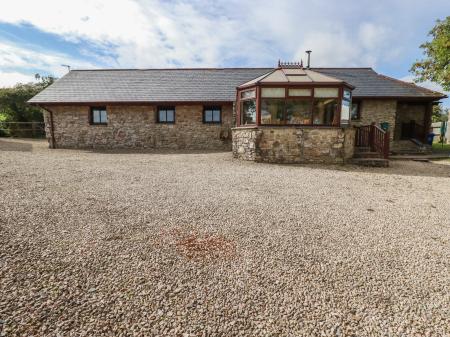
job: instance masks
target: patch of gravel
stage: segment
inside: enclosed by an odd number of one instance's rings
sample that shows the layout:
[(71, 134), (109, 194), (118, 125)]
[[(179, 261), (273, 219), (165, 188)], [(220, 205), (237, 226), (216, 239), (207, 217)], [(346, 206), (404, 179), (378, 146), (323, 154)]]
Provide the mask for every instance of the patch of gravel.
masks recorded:
[(273, 165), (234, 161), (229, 153), (117, 153), (76, 150), (48, 150), (44, 141), (0, 140), (0, 336), (450, 336), (450, 166), (413, 162), (393, 162), (391, 168), (373, 169), (344, 166), (333, 167)]

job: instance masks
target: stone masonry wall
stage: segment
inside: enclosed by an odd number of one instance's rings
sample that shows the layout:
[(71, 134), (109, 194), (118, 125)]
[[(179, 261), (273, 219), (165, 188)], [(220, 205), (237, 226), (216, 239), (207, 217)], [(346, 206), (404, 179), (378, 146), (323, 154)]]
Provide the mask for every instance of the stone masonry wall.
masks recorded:
[[(206, 124), (202, 123), (203, 105), (182, 105), (176, 106), (175, 124), (164, 124), (156, 122), (156, 106), (107, 105), (108, 125), (89, 125), (89, 114), (90, 108), (86, 106), (56, 106), (46, 107), (53, 111), (55, 143), (57, 148), (154, 148), (187, 149), (230, 150), (231, 146), (232, 105), (222, 106), (222, 124)], [(49, 113), (45, 112), (45, 117), (47, 136), (50, 142)]]
[(397, 101), (392, 99), (393, 100), (368, 99), (370, 100), (363, 100), (361, 105), (361, 109), (360, 113), (361, 117), (359, 121), (353, 121), (352, 125), (358, 126), (363, 125), (370, 125), (373, 121), (378, 125), (383, 122), (388, 122), (390, 127), (390, 137), (392, 141), (394, 137), (394, 131), (396, 127), (396, 121)]
[(291, 163), (305, 163), (309, 162), (328, 163), (344, 163), (353, 156), (355, 131), (354, 128), (322, 128), (288, 127), (260, 127), (251, 129), (243, 128), (237, 128), (233, 129), (233, 156), (237, 158), (262, 162)]
[(261, 132), (257, 127), (242, 127), (232, 129), (232, 147), (233, 157), (240, 159), (253, 161), (256, 160), (256, 148), (257, 138), (260, 136)]

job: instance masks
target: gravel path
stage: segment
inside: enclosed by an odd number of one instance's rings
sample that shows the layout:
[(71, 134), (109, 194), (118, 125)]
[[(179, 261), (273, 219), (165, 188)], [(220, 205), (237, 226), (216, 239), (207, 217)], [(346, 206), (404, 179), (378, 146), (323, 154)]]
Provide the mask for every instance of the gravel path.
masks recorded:
[(287, 166), (233, 161), (230, 153), (104, 153), (73, 150), (48, 150), (44, 141), (0, 140), (0, 326), (1, 336), (394, 336), (450, 336), (450, 166), (430, 163), (396, 162), (388, 169), (366, 169), (351, 167)]

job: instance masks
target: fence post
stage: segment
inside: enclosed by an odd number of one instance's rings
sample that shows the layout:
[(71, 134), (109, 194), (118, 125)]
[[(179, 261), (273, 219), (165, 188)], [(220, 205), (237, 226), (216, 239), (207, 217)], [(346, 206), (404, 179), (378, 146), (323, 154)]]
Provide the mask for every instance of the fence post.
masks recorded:
[(374, 151), (374, 146), (375, 128), (375, 122), (372, 122), (370, 126), (369, 133), (369, 146), (371, 151)]
[(387, 131), (386, 132), (384, 135), (384, 147), (383, 145), (384, 152), (383, 154), (385, 159), (387, 159), (389, 158), (390, 142), (390, 133), (391, 132)]

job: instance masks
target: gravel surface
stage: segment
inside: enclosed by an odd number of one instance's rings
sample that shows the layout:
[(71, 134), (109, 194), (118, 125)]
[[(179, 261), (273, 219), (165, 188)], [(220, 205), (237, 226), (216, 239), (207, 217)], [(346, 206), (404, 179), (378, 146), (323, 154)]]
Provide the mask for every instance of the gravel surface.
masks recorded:
[(0, 336), (394, 336), (450, 336), (450, 166), (430, 163), (393, 162), (391, 168), (373, 168), (269, 165), (232, 160), (230, 153), (123, 153), (47, 149), (45, 141), (0, 140)]

